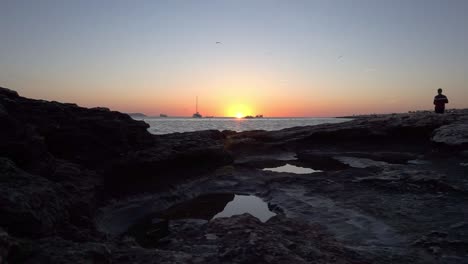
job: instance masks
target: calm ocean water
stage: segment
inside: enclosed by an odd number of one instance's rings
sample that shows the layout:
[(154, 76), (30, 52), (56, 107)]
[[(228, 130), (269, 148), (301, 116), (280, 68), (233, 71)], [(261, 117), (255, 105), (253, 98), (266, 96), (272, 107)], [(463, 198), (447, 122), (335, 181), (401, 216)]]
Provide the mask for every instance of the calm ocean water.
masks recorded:
[(203, 118), (199, 119), (195, 118), (171, 118), (148, 117), (144, 118), (137, 118), (135, 119), (146, 121), (150, 126), (149, 131), (153, 134), (165, 134), (177, 132), (187, 132), (212, 129), (217, 130), (232, 130), (237, 132), (251, 130), (265, 130), (269, 131), (276, 130), (298, 126), (303, 126), (316, 125), (326, 123), (338, 123), (350, 120), (345, 118), (267, 118), (247, 119), (225, 118)]

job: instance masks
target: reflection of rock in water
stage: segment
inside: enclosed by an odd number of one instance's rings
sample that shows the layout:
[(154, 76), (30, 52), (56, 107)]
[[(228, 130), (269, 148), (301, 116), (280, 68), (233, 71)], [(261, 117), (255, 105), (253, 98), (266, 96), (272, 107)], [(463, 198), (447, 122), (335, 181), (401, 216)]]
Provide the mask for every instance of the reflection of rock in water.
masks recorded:
[(150, 215), (139, 221), (130, 227), (126, 233), (128, 235), (134, 237), (137, 242), (144, 247), (153, 247), (157, 246), (159, 239), (168, 235), (169, 233), (168, 220), (158, 218), (153, 215)]
[(209, 220), (213, 218), (216, 214), (222, 211), (229, 202), (233, 200), (235, 195), (232, 193), (220, 193), (218, 194), (209, 194), (201, 195), (191, 200), (174, 206), (168, 209), (161, 214), (161, 218), (170, 219), (185, 219), (189, 218)]
[(150, 214), (141, 219), (131, 226), (126, 233), (136, 239), (138, 243), (144, 247), (156, 247), (160, 239), (166, 236), (170, 233), (169, 226), (169, 221), (179, 219), (196, 219), (209, 220), (224, 209), (229, 202), (233, 200), (235, 195), (231, 193), (222, 193), (218, 194), (210, 194), (202, 195), (183, 203), (175, 205), (164, 211)]

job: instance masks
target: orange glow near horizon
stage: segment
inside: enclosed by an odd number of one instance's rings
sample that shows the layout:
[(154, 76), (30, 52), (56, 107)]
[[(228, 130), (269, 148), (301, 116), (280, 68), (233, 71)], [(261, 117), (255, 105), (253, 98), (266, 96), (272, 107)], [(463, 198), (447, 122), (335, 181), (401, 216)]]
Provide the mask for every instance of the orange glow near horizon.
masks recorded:
[[(200, 68), (196, 74), (191, 75), (183, 71), (175, 78), (168, 76), (160, 80), (151, 78), (151, 73), (141, 74), (144, 78), (130, 76), (125, 82), (114, 83), (110, 73), (102, 76), (102, 80), (82, 79), (72, 83), (65, 77), (48, 82), (34, 83), (34, 89), (26, 87), (17, 91), (23, 96), (42, 99), (76, 103), (81, 106), (88, 107), (104, 106), (117, 111), (129, 113), (141, 113), (151, 116), (167, 115), (171, 117), (191, 117), (196, 111), (195, 100), (198, 95), (198, 111), (203, 116), (226, 117), (240, 117), (262, 115), (266, 117), (329, 117), (360, 114), (387, 113), (431, 109), (434, 92), (427, 89), (432, 83), (423, 83), (403, 92), (394, 89), (395, 83), (381, 81), (376, 72), (353, 74), (343, 74), (338, 78), (319, 69), (312, 71), (306, 75), (290, 70), (281, 71), (273, 66), (260, 61), (245, 61), (238, 59), (232, 61), (221, 63), (215, 67)], [(462, 100), (454, 100), (466, 96), (465, 92), (446, 89), (450, 102), (450, 107), (462, 107)], [(397, 83), (397, 87), (407, 87), (407, 83)], [(20, 87), (6, 83), (6, 87), (15, 88)], [(56, 87), (68, 87), (60, 90)], [(451, 86), (458, 85), (454, 82)], [(372, 74), (377, 76), (367, 76)]]
[[(166, 114), (173, 117), (190, 117), (195, 111), (195, 98), (197, 94), (199, 98), (198, 110), (204, 116), (227, 117), (244, 117), (248, 115), (262, 115), (266, 117), (328, 117), (357, 114), (404, 112), (431, 108), (432, 94), (428, 94), (425, 98), (419, 98), (417, 92), (406, 92), (405, 98), (391, 97), (373, 94), (371, 89), (360, 87), (353, 89), (354, 93), (350, 94), (341, 91), (340, 87), (327, 86), (326, 83), (317, 85), (324, 88), (302, 88), (302, 92), (293, 93), (290, 89), (280, 89), (272, 83), (264, 86), (259, 85), (255, 88), (247, 82), (238, 83), (233, 87), (215, 89), (219, 84), (208, 86), (203, 89), (198, 89), (196, 85), (189, 87), (186, 94), (170, 89), (164, 92), (156, 92), (156, 84), (132, 90), (126, 90), (120, 87), (114, 87), (105, 92), (97, 93), (69, 85), (74, 89), (66, 91), (59, 90), (60, 93), (52, 91), (45, 96), (39, 93), (40, 89), (25, 91), (18, 89), (20, 95), (33, 98), (75, 103), (84, 107), (104, 106), (117, 111), (129, 113), (141, 113), (151, 116), (159, 116), (159, 114)], [(457, 107), (455, 100), (452, 100), (450, 106)], [(456, 94), (448, 98), (457, 98)]]
[[(313, 83), (298, 80), (287, 85), (283, 82), (277, 83), (274, 77), (261, 72), (256, 75), (252, 71), (249, 75), (244, 72), (228, 75), (216, 74), (217, 78), (203, 80), (193, 79), (187, 80), (163, 86), (154, 81), (128, 90), (129, 84), (109, 85), (87, 85), (79, 82), (70, 84), (65, 80), (60, 83), (35, 84), (36, 89), (17, 89), (20, 95), (32, 98), (75, 103), (81, 106), (90, 107), (102, 106), (117, 111), (129, 113), (141, 113), (151, 116), (166, 114), (171, 117), (190, 117), (195, 111), (195, 99), (198, 95), (198, 110), (203, 116), (226, 117), (240, 117), (260, 115), (267, 117), (329, 117), (359, 114), (388, 113), (404, 112), (418, 110), (431, 110), (433, 94), (424, 88), (408, 90), (403, 94), (392, 90), (392, 83), (381, 85), (379, 90), (374, 89), (373, 83), (356, 87), (348, 85), (339, 80), (335, 81), (321, 81), (317, 78)], [(459, 108), (464, 106), (458, 99), (466, 95), (449, 90), (450, 107)], [(69, 87), (67, 90), (54, 89), (50, 87)], [(15, 89), (15, 85), (5, 86)], [(382, 90), (391, 92), (384, 94)]]

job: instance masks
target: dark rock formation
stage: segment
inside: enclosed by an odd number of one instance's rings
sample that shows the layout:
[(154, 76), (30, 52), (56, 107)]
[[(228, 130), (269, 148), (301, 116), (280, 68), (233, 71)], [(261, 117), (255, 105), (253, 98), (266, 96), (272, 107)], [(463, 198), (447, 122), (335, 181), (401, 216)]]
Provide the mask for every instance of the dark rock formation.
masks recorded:
[(175, 250), (185, 245), (184, 251), (189, 252), (196, 259), (200, 259), (199, 263), (323, 263), (369, 263), (360, 255), (345, 248), (339, 243), (319, 225), (313, 225), (297, 220), (276, 216), (263, 223), (247, 213), (229, 218), (221, 218), (196, 226), (189, 222), (180, 221), (175, 228), (184, 230), (184, 232), (179, 232), (164, 239), (168, 243), (161, 248), (168, 250)]
[[(157, 136), (158, 144), (153, 145), (141, 150), (133, 151), (112, 163), (106, 173), (106, 185), (110, 188), (113, 193), (123, 194), (135, 191), (145, 191), (165, 188), (177, 179), (183, 179), (192, 178), (202, 173), (211, 168), (227, 164), (232, 162), (231, 156), (224, 149), (224, 136), (221, 132), (213, 130), (187, 133), (178, 133), (167, 135)], [(138, 182), (130, 175), (138, 175)], [(164, 177), (155, 177), (156, 172)]]
[[(390, 115), (356, 119), (352, 121), (335, 124), (326, 124), (314, 126), (299, 127), (289, 128), (277, 131), (247, 131), (229, 135), (228, 140), (230, 149), (235, 152), (244, 153), (246, 149), (252, 150), (256, 149), (267, 150), (275, 149), (286, 150), (291, 150), (315, 148), (324, 144), (329, 149), (338, 145), (342, 147), (346, 147), (348, 151), (355, 149), (359, 149), (369, 151), (368, 146), (372, 147), (375, 145), (385, 146), (390, 149), (392, 145), (400, 152), (399, 146), (419, 147), (430, 145), (432, 137), (436, 143), (441, 136), (438, 131), (435, 130), (449, 124), (457, 124), (463, 120), (467, 115), (463, 112), (444, 115), (428, 114), (412, 114)], [(466, 128), (461, 125), (452, 126), (446, 127), (452, 132), (446, 132), (451, 134), (456, 133), (457, 141), (463, 141), (464, 135)]]
[(190, 218), (206, 220), (211, 220), (216, 214), (220, 212), (225, 208), (226, 204), (234, 199), (234, 194), (228, 193), (223, 193), (221, 194), (208, 194), (199, 196), (192, 200), (182, 205), (178, 205), (170, 207), (162, 213), (160, 217), (167, 219), (183, 219)]
[(10, 252), (12, 247), (15, 246), (15, 242), (13, 238), (11, 238), (1, 227), (0, 230), (0, 263), (6, 263), (9, 257)]
[(0, 172), (1, 176), (0, 183), (0, 213), (2, 217), (0, 219), (0, 225), (7, 229), (11, 234), (23, 237), (37, 237), (43, 235), (51, 235), (55, 233), (57, 226), (65, 223), (68, 218), (65, 201), (62, 196), (65, 192), (60, 186), (42, 177), (19, 170), (10, 160), (4, 158), (0, 158)]
[[(126, 193), (159, 190), (197, 175), (194, 168), (205, 172), (232, 161), (225, 149), (221, 132), (213, 131), (168, 137), (150, 135), (147, 130), (148, 125), (141, 121), (136, 121), (127, 115), (104, 108), (83, 108), (76, 105), (23, 98), (13, 91), (0, 87), (0, 178), (0, 225), (1, 229), (0, 251), (2, 259), (8, 259), (17, 264), (18, 256), (22, 258), (20, 262), (28, 262), (30, 258), (35, 259), (34, 263), (50, 263), (63, 262), (78, 263), (73, 260), (110, 259), (100, 250), (96, 249), (93, 243), (97, 243), (105, 237), (94, 226), (96, 210), (108, 200)], [(53, 255), (65, 248), (72, 248), (76, 246), (90, 249), (79, 256)], [(11, 254), (11, 242), (20, 237), (22, 241)], [(34, 250), (25, 250), (28, 246), (32, 246)], [(43, 244), (35, 239), (45, 239)], [(130, 183), (136, 183), (130, 187), (126, 185)]]
[(432, 141), (438, 143), (444, 144), (453, 147), (462, 147), (467, 148), (468, 144), (468, 119), (464, 119), (463, 121), (443, 126), (435, 130), (433, 134)]
[(127, 113), (128, 115), (134, 118), (143, 118), (147, 117), (145, 114), (141, 113)]
[(34, 100), (12, 95), (11, 91), (6, 92), (2, 89), (0, 93), (0, 103), (7, 114), (2, 116), (2, 124), (4, 120), (8, 124), (6, 131), (2, 131), (2, 145), (3, 155), (15, 157), (15, 162), (24, 162), (26, 154), (36, 151), (28, 162), (33, 163), (35, 159), (39, 158), (45, 154), (58, 158), (96, 167), (110, 160), (114, 159), (131, 150), (142, 149), (154, 142), (154, 138), (145, 130), (149, 127), (145, 122), (132, 120), (128, 115), (112, 111), (105, 108), (93, 108), (89, 109), (80, 107), (73, 104), (63, 104), (56, 102), (47, 102), (39, 100)]

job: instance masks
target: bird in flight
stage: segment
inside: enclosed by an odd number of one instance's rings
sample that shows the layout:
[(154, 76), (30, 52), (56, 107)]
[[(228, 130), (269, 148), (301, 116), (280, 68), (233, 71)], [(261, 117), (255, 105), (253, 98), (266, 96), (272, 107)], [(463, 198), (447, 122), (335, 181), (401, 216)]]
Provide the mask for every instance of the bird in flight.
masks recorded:
[(223, 44), (221, 42), (217, 41), (216, 44)]

